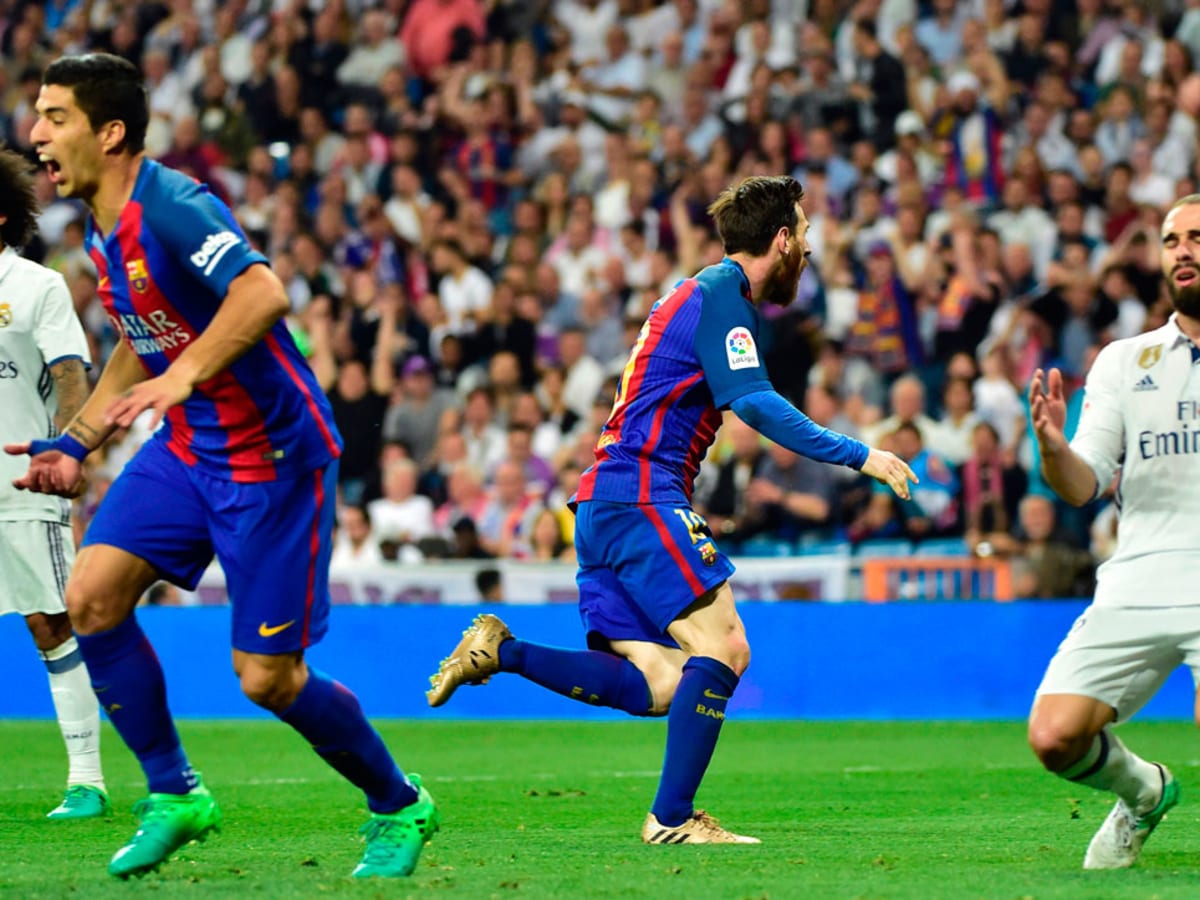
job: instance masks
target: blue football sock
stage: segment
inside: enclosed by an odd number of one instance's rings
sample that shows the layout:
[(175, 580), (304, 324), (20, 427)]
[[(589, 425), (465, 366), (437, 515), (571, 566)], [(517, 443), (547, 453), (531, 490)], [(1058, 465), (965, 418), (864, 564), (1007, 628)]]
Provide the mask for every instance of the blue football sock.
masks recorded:
[(77, 636), (79, 648), (87, 667), (93, 689), (115, 728), (141, 764), (151, 793), (184, 794), (196, 785), (196, 778), (184, 752), (168, 708), (164, 677), (158, 657), (132, 614), (114, 629), (94, 634)]
[(308, 679), (292, 705), (277, 715), (311, 743), (316, 752), (333, 768), (366, 794), (370, 811), (377, 813), (392, 813), (417, 801), (418, 795), (396, 764), (381, 737), (365, 716), (357, 699), (351, 691), (310, 666)]
[(714, 751), (725, 716), (726, 704), (738, 685), (739, 677), (724, 663), (710, 657), (693, 657), (686, 663), (668, 715), (668, 735), (661, 778), (652, 811), (661, 824), (673, 827), (681, 824), (694, 814), (694, 798)]
[(502, 643), (499, 650), (501, 671), (518, 674), (561, 695), (590, 704), (615, 708), (637, 716), (649, 716), (652, 702), (650, 690), (643, 673), (628, 660), (611, 653), (589, 650), (569, 650), (511, 639)]

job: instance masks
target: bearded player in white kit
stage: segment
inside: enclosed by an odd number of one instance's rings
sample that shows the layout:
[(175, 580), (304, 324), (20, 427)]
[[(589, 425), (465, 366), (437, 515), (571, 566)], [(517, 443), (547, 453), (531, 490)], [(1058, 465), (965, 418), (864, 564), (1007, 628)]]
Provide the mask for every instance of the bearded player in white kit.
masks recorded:
[[(53, 819), (89, 818), (108, 814), (109, 808), (99, 757), (99, 707), (66, 612), (63, 589), (75, 555), (68, 501), (55, 496), (16, 490), (10, 483), (25, 473), (25, 461), (0, 453), (0, 614), (22, 614), (48, 672), (53, 702), (67, 748), (69, 763), (68, 786), (62, 803), (47, 815)], [(23, 246), (36, 230), (37, 207), (29, 165), (20, 154), (0, 149), (0, 445), (27, 440), (30, 434), (51, 438), (74, 417), (88, 396), (86, 369), (89, 359), (87, 342), (62, 275), (21, 257), (14, 248)]]
[(1060, 372), (1036, 373), (1030, 388), (1031, 413), (1047, 482), (1065, 501), (1082, 506), (1106, 488), (1120, 467), (1120, 524), (1116, 553), (1100, 567), (1094, 602), (1077, 621), (1049, 665), (1037, 694), (1029, 725), (1029, 743), (1047, 769), (1064, 778), (1118, 795), (1116, 805), (1088, 846), (1083, 865), (1090, 870), (1132, 866), (1151, 832), (1179, 799), (1179, 784), (1164, 765), (1143, 760), (1122, 744), (1109, 726), (1132, 717), (1182, 662), (1192, 670), (1194, 684), (1200, 683), (1200, 594), (1195, 585), (1200, 562), (1200, 193), (1179, 199), (1167, 212), (1162, 228), (1161, 265), (1176, 312), (1164, 327), (1107, 345), (1097, 357), (1087, 379), (1084, 408), (1077, 433), (1069, 444), (1064, 436), (1065, 406)]

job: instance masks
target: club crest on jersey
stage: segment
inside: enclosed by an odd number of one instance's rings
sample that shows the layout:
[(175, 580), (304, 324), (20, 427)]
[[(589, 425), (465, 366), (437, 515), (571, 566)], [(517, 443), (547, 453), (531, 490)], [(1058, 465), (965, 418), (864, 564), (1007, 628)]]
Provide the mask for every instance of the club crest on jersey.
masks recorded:
[(126, 269), (127, 275), (131, 288), (139, 293), (144, 293), (149, 285), (149, 276), (146, 268), (144, 259), (137, 259), (126, 262)]
[(6, 303), (0, 303), (0, 328), (7, 327), (12, 324), (13, 317), (10, 304)]
[(1139, 367), (1146, 369), (1153, 367), (1161, 358), (1163, 349), (1161, 344), (1157, 344), (1143, 349), (1140, 354), (1138, 360)]
[(749, 330), (743, 327), (735, 327), (728, 332), (725, 339), (728, 365), (731, 370), (737, 370), (760, 366), (757, 347)]

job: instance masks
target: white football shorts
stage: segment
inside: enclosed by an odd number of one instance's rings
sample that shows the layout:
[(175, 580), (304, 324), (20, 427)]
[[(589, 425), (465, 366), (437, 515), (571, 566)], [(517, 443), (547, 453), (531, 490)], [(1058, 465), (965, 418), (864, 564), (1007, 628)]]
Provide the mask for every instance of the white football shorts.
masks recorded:
[(75, 553), (71, 527), (57, 522), (10, 520), (0, 522), (0, 614), (60, 613), (65, 611), (64, 591)]
[(1129, 719), (1149, 701), (1176, 667), (1184, 663), (1191, 669), (1194, 684), (1200, 683), (1200, 607), (1134, 608), (1098, 607), (1093, 605), (1084, 611), (1075, 622), (1048, 665), (1036, 694), (1073, 694), (1091, 697), (1108, 704), (1116, 710), (1118, 721)]

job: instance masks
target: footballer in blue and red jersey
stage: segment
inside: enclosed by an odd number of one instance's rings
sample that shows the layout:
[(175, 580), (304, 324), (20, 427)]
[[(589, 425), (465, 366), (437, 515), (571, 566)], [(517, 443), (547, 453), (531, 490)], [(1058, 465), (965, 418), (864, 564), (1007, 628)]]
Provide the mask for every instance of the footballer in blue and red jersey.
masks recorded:
[[(234, 607), (234, 647), (247, 652), (278, 653), (299, 649), (317, 640), (327, 627), (327, 572), (333, 523), (337, 464), (342, 444), (327, 400), (281, 319), (248, 351), (218, 375), (197, 385), (188, 400), (169, 409), (163, 424), (121, 473), (85, 536), (84, 543), (114, 545), (150, 562), (165, 579), (192, 590), (215, 553), (222, 565)], [(204, 332), (220, 308), (232, 281), (250, 266), (267, 263), (264, 256), (251, 248), (228, 207), (194, 179), (144, 159), (131, 196), (111, 234), (101, 235), (89, 219), (85, 246), (98, 271), (100, 297), (111, 319), (152, 378), (159, 375)]]
[[(641, 640), (674, 646), (666, 627), (698, 598), (727, 580), (734, 570), (732, 563), (719, 551), (703, 518), (692, 509), (693, 481), (722, 421), (721, 411), (747, 396), (773, 392), (759, 349), (762, 318), (752, 299), (747, 276), (736, 262), (727, 258), (683, 281), (655, 304), (637, 339), (621, 377), (613, 408), (597, 443), (594, 463), (582, 476), (576, 496), (576, 541), (581, 612), (590, 641)], [(863, 444), (846, 444), (847, 462), (861, 466), (867, 452)]]

